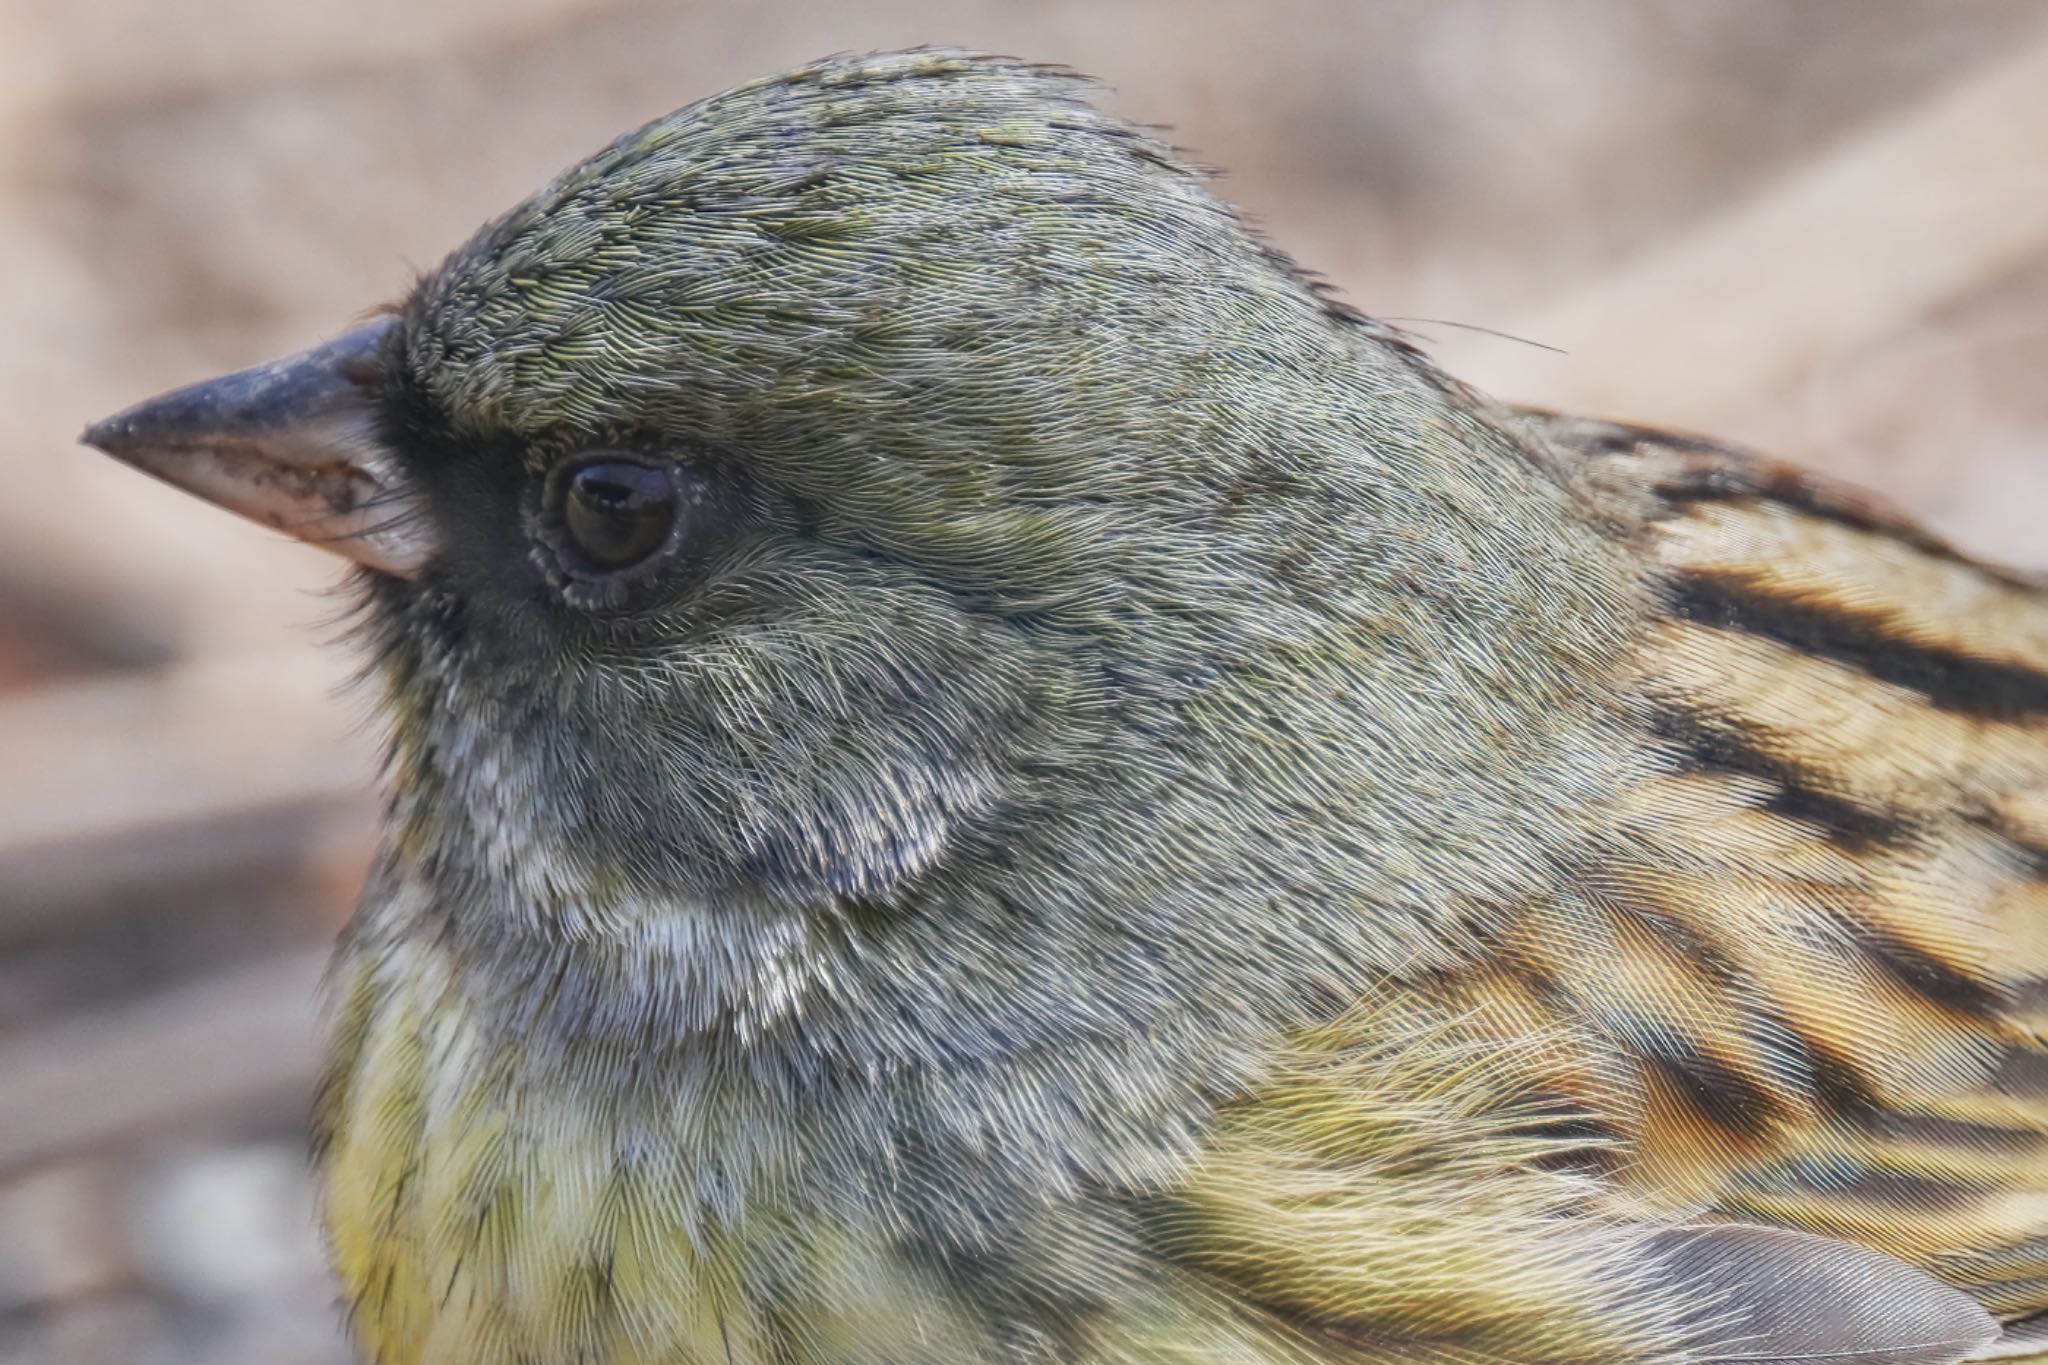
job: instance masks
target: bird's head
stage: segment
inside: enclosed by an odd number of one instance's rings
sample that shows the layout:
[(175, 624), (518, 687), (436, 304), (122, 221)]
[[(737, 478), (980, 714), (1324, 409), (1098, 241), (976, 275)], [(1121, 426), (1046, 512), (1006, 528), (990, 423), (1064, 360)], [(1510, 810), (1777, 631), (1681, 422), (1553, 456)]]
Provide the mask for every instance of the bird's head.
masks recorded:
[[(1558, 709), (1583, 640), (1532, 638), (1526, 605), (1584, 596), (1539, 514), (1563, 497), (1541, 470), (1384, 331), (1342, 311), (1255, 237), (1165, 145), (1093, 108), (1073, 77), (1008, 61), (929, 52), (827, 62), (711, 99), (631, 133), (484, 229), (385, 315), (316, 351), (160, 398), (93, 428), (86, 439), (152, 473), (358, 559), (395, 737), (393, 849), (446, 887), (528, 918), (589, 926), (675, 899), (880, 906), (968, 858), (1080, 902), (1106, 876), (1157, 884), (1263, 851), (1288, 880), (1368, 865), (1426, 746), (1433, 786), (1532, 742), (1502, 704), (1460, 714), (1460, 693), (1512, 661), (1530, 710)], [(1340, 834), (1352, 855), (1290, 852)], [(1388, 854), (1397, 878), (1426, 872)]]

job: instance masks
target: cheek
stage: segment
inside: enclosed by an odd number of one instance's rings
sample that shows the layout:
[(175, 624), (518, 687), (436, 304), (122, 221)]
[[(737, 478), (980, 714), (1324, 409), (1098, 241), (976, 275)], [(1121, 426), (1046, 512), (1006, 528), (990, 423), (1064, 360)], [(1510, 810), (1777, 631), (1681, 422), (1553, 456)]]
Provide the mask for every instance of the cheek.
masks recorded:
[(963, 827), (986, 818), (1003, 804), (1057, 664), (1011, 633), (956, 614), (950, 603), (869, 597), (859, 618), (832, 611), (811, 622), (784, 619), (771, 627), (731, 630), (669, 660), (670, 681), (655, 695), (640, 689), (633, 721), (606, 725), (589, 755), (617, 778), (584, 804), (592, 839), (630, 837), (634, 873), (700, 893), (745, 890), (800, 904), (831, 896), (883, 899), (936, 862)]

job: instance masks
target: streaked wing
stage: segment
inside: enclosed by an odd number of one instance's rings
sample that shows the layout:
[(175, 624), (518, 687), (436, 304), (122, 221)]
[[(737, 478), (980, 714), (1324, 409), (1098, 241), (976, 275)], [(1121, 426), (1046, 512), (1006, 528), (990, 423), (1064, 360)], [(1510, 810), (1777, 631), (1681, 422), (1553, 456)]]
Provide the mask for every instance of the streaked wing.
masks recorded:
[(1539, 894), (1488, 917), (1477, 963), (1384, 983), (1353, 1015), (1300, 1039), (1256, 1096), (1224, 1115), (1201, 1165), (1153, 1213), (1163, 1253), (1329, 1362), (1812, 1362), (1930, 1365), (2043, 1350), (2048, 1301), (2048, 587), (1974, 562), (1879, 506), (1783, 466), (1658, 432), (1528, 413), (1526, 420), (1642, 568), (1653, 609), (1619, 691), (1616, 723), (1643, 741), (1610, 806), (1586, 811), (1587, 841)]
[(1880, 1249), (1963, 1288), (2009, 1324), (2048, 1310), (2048, 636), (2048, 589), (2039, 581), (1976, 563), (1881, 506), (1782, 465), (1644, 429), (1528, 414), (1618, 516), (1666, 609), (1643, 649), (1635, 704), (1657, 740), (1657, 770), (1627, 793), (1613, 837), (1575, 871), (1575, 891), (1517, 917), (1488, 971), (1464, 989), (1504, 1033), (1565, 1029), (1597, 1058), (1543, 1081), (1613, 1127), (1610, 1177), (1637, 1196), (1820, 1233)]

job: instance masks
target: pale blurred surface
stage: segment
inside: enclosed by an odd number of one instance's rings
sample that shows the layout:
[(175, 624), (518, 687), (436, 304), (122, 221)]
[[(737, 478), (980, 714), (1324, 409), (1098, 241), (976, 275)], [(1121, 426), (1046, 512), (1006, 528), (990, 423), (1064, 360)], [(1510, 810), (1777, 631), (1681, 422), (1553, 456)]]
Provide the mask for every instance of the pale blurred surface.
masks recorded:
[(348, 661), (330, 648), (329, 560), (204, 508), (72, 445), (82, 423), (158, 389), (314, 341), (400, 291), (480, 222), (626, 127), (737, 81), (833, 51), (945, 42), (1069, 64), (1103, 77), (1118, 110), (1172, 127), (1284, 247), (1374, 314), (1504, 329), (1569, 355), (1433, 323), (1412, 322), (1457, 372), (1508, 395), (1729, 433), (1877, 486), (1977, 552), (2048, 567), (2048, 8), (2019, 0), (1312, 0), (1257, 6), (1175, 0), (601, 3), (596, 0), (0, 0), (0, 402), (5, 402), (0, 501), (0, 1364), (310, 1365), (347, 1359), (312, 1235), (300, 1144), (320, 946), (345, 916), (366, 856), (371, 758), (357, 702), (331, 697)]

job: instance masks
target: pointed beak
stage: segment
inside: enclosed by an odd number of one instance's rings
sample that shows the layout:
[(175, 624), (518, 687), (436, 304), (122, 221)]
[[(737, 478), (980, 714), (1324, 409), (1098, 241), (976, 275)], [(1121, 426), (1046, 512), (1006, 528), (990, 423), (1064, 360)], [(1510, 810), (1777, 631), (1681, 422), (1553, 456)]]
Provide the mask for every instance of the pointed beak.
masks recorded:
[(393, 320), (381, 319), (298, 355), (185, 387), (143, 402), (85, 430), (82, 441), (175, 487), (385, 573), (411, 578), (435, 551), (434, 531), (419, 495), (382, 439), (377, 418), (378, 354)]

